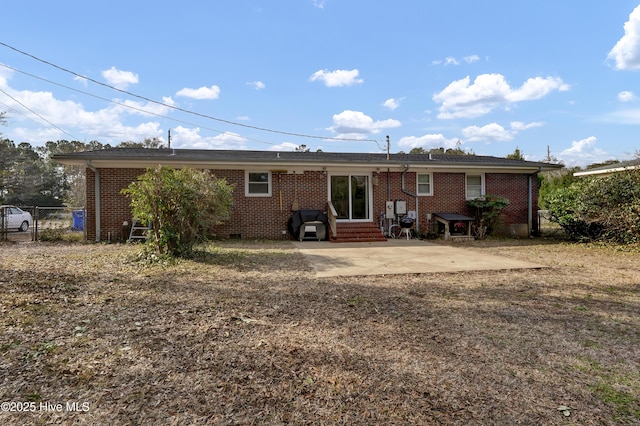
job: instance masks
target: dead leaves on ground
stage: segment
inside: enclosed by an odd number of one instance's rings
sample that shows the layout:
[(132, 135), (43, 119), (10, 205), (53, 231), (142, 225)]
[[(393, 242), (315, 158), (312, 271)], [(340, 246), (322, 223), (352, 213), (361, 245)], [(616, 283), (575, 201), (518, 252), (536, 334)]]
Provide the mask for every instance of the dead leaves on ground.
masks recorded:
[[(158, 265), (141, 265), (135, 262), (135, 247), (112, 245), (56, 245), (26, 244), (0, 248), (7, 262), (0, 266), (1, 316), (0, 355), (0, 400), (63, 403), (68, 400), (83, 400), (91, 404), (88, 413), (26, 413), (32, 423), (171, 424), (515, 424), (613, 424), (638, 423), (640, 414), (634, 408), (640, 395), (639, 270), (628, 266), (639, 260), (637, 253), (614, 254), (578, 246), (477, 244), (468, 250), (487, 250), (497, 254), (550, 263), (550, 270), (354, 277), (316, 280), (302, 257), (287, 243), (228, 242), (210, 249), (197, 260)], [(0, 413), (4, 424), (23, 424), (26, 415)]]

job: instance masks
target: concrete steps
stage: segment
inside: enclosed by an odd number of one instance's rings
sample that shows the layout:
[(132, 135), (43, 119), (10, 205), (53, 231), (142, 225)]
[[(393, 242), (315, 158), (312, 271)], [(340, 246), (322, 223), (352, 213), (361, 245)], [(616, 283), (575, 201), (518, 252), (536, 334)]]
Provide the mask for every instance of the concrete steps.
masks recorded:
[(335, 239), (331, 233), (329, 241), (338, 243), (355, 242), (380, 242), (387, 241), (377, 224), (371, 222), (359, 223), (337, 223), (337, 236)]

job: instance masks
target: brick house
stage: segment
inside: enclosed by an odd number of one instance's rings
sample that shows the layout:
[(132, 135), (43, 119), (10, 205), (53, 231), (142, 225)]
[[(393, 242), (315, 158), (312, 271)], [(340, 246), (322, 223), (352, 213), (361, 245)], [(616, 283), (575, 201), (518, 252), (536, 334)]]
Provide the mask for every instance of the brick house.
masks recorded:
[(484, 156), (302, 152), (116, 148), (112, 149), (55, 155), (53, 159), (63, 164), (86, 166), (87, 207), (86, 224), (88, 240), (125, 240), (128, 236), (125, 224), (132, 221), (129, 200), (120, 192), (148, 168), (157, 166), (190, 167), (207, 170), (234, 185), (233, 219), (215, 228), (213, 232), (220, 238), (245, 238), (288, 239), (287, 223), (293, 211), (300, 209), (316, 209), (336, 213), (336, 224), (367, 227), (379, 230), (379, 220), (389, 201), (401, 200), (416, 218), (415, 227), (423, 232), (434, 228), (433, 212), (467, 214), (465, 201), (489, 194), (508, 198), (510, 203), (503, 215), (504, 225), (526, 224), (529, 234), (537, 231), (538, 172), (559, 167), (551, 164)]

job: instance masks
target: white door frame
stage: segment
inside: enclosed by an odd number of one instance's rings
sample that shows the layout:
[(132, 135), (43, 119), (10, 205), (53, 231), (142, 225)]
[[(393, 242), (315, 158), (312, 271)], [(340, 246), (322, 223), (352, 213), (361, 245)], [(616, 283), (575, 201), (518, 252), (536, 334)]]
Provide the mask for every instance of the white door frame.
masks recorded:
[[(331, 201), (331, 178), (335, 176), (344, 176), (349, 177), (349, 195), (348, 218), (336, 219), (340, 222), (373, 222), (373, 196), (372, 173), (334, 172), (331, 173), (328, 173), (327, 186), (328, 201)], [(363, 176), (367, 178), (367, 183), (366, 187), (368, 204), (367, 209), (367, 214), (368, 218), (364, 219), (352, 219), (353, 212), (352, 199), (351, 176)]]

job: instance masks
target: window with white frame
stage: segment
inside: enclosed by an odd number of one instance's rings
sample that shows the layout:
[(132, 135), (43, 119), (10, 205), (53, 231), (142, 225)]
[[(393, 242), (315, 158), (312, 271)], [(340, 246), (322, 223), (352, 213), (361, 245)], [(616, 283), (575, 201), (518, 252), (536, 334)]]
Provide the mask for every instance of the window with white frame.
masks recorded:
[(422, 196), (433, 196), (433, 177), (432, 173), (417, 173), (417, 195)]
[(483, 197), (485, 195), (484, 186), (484, 174), (466, 174), (466, 199), (474, 199)]
[(271, 172), (265, 171), (245, 171), (245, 195), (248, 197), (270, 197), (272, 192), (271, 188), (272, 179)]

